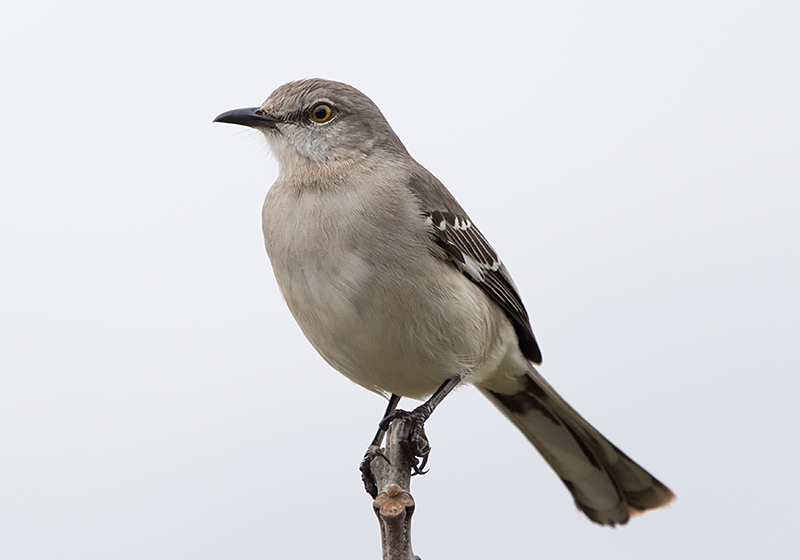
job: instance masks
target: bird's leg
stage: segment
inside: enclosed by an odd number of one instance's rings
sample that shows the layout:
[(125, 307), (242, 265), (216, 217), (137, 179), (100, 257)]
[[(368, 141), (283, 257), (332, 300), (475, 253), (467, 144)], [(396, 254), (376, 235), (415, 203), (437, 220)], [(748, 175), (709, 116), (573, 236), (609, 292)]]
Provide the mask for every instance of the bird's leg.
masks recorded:
[[(414, 474), (426, 474), (425, 468), (431, 448), (424, 432), (424, 423), (431, 415), (433, 411), (452, 390), (461, 382), (461, 376), (453, 376), (445, 381), (433, 394), (427, 401), (410, 412), (399, 410), (387, 415), (379, 425), (380, 430), (387, 430), (390, 424), (395, 421), (403, 421), (403, 429), (399, 439), (406, 442), (410, 447), (411, 454), (415, 459), (413, 466)], [(418, 462), (415, 457), (420, 457), (422, 461)]]
[(374, 498), (378, 495), (377, 483), (371, 468), (371, 462), (375, 457), (379, 456), (388, 462), (388, 460), (380, 450), (380, 446), (386, 433), (387, 424), (383, 428), (385, 420), (391, 416), (395, 411), (401, 397), (395, 394), (391, 394), (386, 410), (377, 432), (368, 449), (360, 465), (361, 476), (366, 492)]

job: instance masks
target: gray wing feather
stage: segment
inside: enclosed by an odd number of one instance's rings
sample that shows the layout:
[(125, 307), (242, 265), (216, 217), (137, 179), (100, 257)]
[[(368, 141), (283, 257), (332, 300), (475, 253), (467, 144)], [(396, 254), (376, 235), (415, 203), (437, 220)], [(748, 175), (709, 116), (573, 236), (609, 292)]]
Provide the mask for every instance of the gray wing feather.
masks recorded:
[(510, 275), (494, 250), (447, 189), (432, 175), (421, 167), (411, 176), (410, 187), (422, 205), (422, 210), (430, 235), (437, 246), (443, 250), (443, 254), (466, 276), (477, 285), (501, 307), (514, 326), (522, 352), (532, 363), (541, 364), (541, 354), (530, 324), (529, 317)]

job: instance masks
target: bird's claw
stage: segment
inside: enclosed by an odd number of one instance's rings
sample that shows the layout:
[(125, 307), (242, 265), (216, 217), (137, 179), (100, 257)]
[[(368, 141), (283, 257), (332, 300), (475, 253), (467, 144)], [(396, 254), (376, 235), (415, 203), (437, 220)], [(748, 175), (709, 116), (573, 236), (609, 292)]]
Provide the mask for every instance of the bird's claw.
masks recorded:
[(377, 497), (378, 493), (377, 482), (371, 467), (371, 463), (374, 458), (380, 457), (390, 464), (392, 464), (382, 451), (377, 445), (371, 445), (368, 449), (363, 458), (359, 468), (361, 472), (361, 476), (366, 492), (371, 495), (373, 499)]
[[(389, 426), (394, 422), (398, 422), (398, 441), (406, 449), (411, 460), (412, 475), (425, 475), (428, 471), (424, 469), (427, 464), (431, 447), (424, 431), (424, 423), (431, 414), (423, 405), (410, 412), (398, 410), (387, 416), (379, 423), (379, 428), (384, 432), (388, 431)], [(378, 493), (377, 481), (373, 472), (371, 464), (376, 457), (380, 457), (391, 465), (390, 461), (378, 445), (374, 444), (367, 449), (359, 468), (365, 490), (373, 499), (377, 497)]]
[(380, 425), (380, 429), (387, 430), (390, 424), (397, 421), (401, 422), (398, 439), (407, 448), (412, 459), (412, 465), (413, 475), (420, 475), (425, 474), (429, 471), (424, 470), (427, 463), (431, 447), (424, 431), (424, 423), (429, 415), (418, 408), (411, 412), (399, 410), (383, 419)]

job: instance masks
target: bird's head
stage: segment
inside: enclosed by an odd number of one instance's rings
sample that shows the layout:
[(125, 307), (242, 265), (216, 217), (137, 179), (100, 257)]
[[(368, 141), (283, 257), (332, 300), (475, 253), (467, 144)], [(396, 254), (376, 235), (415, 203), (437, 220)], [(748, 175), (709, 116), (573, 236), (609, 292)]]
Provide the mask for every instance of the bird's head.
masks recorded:
[(377, 150), (393, 153), (400, 149), (403, 154), (407, 152), (376, 105), (365, 95), (356, 89), (343, 83), (320, 79), (306, 79), (285, 84), (276, 89), (260, 107), (231, 110), (220, 115), (214, 121), (250, 126), (263, 132), (282, 172), (291, 172), (299, 166), (306, 167), (310, 164), (325, 167), (359, 162)]

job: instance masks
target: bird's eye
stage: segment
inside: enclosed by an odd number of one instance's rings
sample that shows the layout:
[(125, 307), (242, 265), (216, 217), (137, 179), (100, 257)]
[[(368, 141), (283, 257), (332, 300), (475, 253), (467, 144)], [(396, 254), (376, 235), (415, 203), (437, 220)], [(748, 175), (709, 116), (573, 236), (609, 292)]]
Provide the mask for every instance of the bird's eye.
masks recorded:
[(312, 120), (316, 122), (321, 123), (328, 121), (332, 116), (333, 112), (331, 107), (324, 103), (320, 103), (311, 108), (309, 113)]

